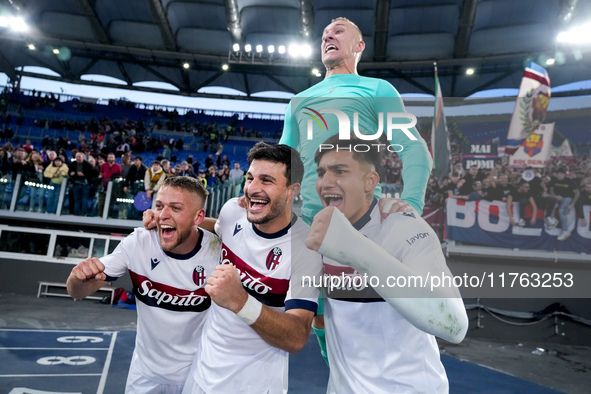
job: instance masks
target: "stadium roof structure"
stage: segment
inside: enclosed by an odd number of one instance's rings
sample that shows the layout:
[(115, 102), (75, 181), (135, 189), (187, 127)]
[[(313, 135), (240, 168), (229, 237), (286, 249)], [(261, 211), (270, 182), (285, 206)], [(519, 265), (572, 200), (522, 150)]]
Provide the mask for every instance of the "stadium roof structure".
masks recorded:
[[(228, 87), (244, 93), (247, 99), (270, 101), (285, 100), (253, 97), (254, 93), (269, 91), (299, 92), (321, 80), (310, 71), (314, 68), (323, 71), (319, 50), (323, 28), (335, 17), (344, 16), (355, 22), (362, 30), (366, 47), (359, 68), (360, 74), (389, 80), (401, 93), (434, 93), (433, 62), (437, 62), (443, 94), (447, 96), (464, 97), (485, 89), (518, 88), (526, 62), (535, 61), (544, 66), (547, 59), (555, 59), (554, 65), (548, 67), (553, 86), (591, 79), (591, 47), (571, 47), (557, 44), (556, 37), (559, 32), (591, 20), (591, 0), (236, 0), (0, 0), (0, 15), (21, 16), (30, 28), (26, 31), (14, 32), (0, 23), (0, 70), (14, 80), (24, 75), (78, 83), (170, 93), (170, 90), (137, 86), (139, 82), (154, 81), (165, 83), (180, 95), (234, 98), (230, 96), (201, 93), (203, 88), (214, 86)], [(292, 58), (289, 53), (279, 54), (279, 46), (289, 47), (292, 43), (312, 45), (310, 58)], [(84, 80), (83, 76), (97, 74), (118, 78), (124, 85)], [(57, 76), (42, 75), (23, 70), (29, 65), (53, 70)], [(467, 68), (474, 68), (474, 75), (466, 75)], [(251, 51), (245, 52), (245, 44), (253, 45)], [(274, 45), (275, 52), (269, 53), (269, 45)], [(224, 63), (230, 66), (225, 72), (221, 67)], [(238, 43), (240, 50), (232, 49)]]

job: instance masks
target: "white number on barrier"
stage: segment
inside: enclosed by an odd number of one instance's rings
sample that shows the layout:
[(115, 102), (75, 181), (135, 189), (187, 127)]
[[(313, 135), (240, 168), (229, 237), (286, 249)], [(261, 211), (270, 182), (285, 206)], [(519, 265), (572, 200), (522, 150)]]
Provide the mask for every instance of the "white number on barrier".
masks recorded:
[(64, 336), (66, 337), (61, 337), (57, 339), (58, 342), (65, 343), (80, 343), (85, 342), (96, 343), (103, 342), (103, 338), (90, 336)]
[(57, 356), (47, 356), (49, 357), (44, 357), (38, 360), (37, 359), (37, 363), (43, 365), (59, 365), (63, 364), (70, 365), (86, 365), (94, 363), (96, 359), (90, 356), (73, 356), (69, 357)]

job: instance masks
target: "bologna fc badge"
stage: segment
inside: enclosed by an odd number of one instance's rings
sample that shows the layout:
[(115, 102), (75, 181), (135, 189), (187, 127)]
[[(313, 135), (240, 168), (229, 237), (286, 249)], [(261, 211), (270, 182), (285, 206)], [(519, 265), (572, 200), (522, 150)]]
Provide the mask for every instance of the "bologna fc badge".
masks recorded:
[(202, 287), (206, 282), (206, 273), (204, 268), (200, 265), (195, 268), (192, 276), (194, 282), (198, 287)]
[(274, 270), (279, 265), (282, 254), (282, 250), (278, 247), (274, 247), (268, 254), (266, 260), (266, 267), (270, 270)]

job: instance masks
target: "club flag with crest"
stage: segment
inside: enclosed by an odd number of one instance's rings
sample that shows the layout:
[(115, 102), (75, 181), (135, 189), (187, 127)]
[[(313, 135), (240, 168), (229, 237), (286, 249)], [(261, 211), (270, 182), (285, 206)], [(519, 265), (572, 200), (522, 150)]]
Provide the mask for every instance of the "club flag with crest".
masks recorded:
[(545, 168), (551, 156), (552, 150), (552, 142), (554, 130), (554, 123), (550, 123), (548, 124), (541, 124), (538, 129), (527, 137), (516, 152), (511, 156), (509, 164), (512, 166), (523, 167)]
[(507, 139), (507, 145), (505, 149), (505, 154), (512, 155), (532, 133), (536, 132), (545, 119), (550, 98), (550, 81), (548, 72), (542, 67), (532, 62), (525, 69), (509, 128)]
[(443, 111), (443, 98), (438, 78), (437, 65), (435, 65), (435, 101), (434, 116), (432, 125), (431, 140), (431, 154), (433, 158), (433, 175), (437, 178), (438, 182), (441, 182), (444, 176), (449, 176), (451, 172), (451, 153), (449, 136)]

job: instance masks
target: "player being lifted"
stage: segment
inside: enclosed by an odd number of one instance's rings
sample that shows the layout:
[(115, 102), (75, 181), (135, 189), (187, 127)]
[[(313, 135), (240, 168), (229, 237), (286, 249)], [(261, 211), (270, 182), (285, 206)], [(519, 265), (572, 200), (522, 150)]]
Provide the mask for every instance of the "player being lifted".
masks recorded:
[(374, 189), (379, 180), (380, 157), (376, 149), (363, 153), (336, 150), (339, 145), (361, 143), (359, 139), (341, 141), (335, 136), (328, 139), (316, 153), (317, 173), (316, 190), (325, 208), (315, 216), (306, 245), (323, 255), (325, 275), (348, 277), (366, 274), (380, 279), (380, 283), (376, 288), (348, 286), (330, 291), (324, 305), (324, 318), (330, 367), (329, 392), (339, 393), (448, 392), (448, 383), (434, 335), (456, 344), (462, 340), (467, 330), (468, 320), (459, 291), (454, 287), (436, 288), (432, 293), (429, 287), (402, 288), (386, 286), (388, 277), (420, 277), (424, 280), (429, 274), (451, 277), (437, 236), (426, 222), (415, 213), (399, 213), (390, 215), (381, 224)]
[(204, 204), (207, 192), (198, 180), (188, 177), (170, 177), (165, 180), (155, 202), (158, 219), (156, 223), (158, 231), (136, 230), (119, 244), (113, 253), (104, 257), (86, 259), (74, 267), (67, 281), (68, 293), (75, 298), (83, 298), (95, 292), (107, 282), (114, 280), (128, 271), (134, 286), (138, 316), (136, 343), (126, 385), (126, 393), (180, 393), (186, 379), (198, 345), (206, 313), (211, 305), (211, 299), (205, 291), (206, 278), (211, 274), (219, 261), (221, 243), (218, 237), (209, 232), (196, 228), (205, 218)]

